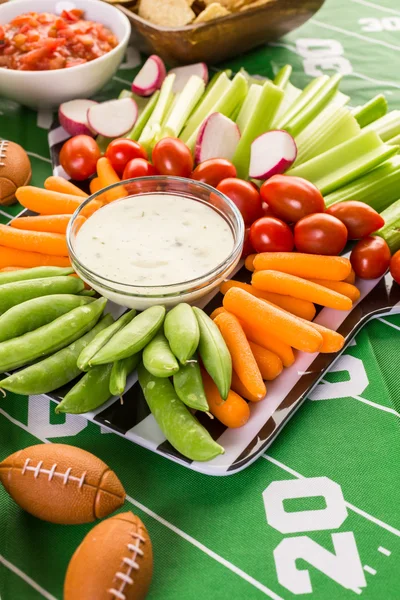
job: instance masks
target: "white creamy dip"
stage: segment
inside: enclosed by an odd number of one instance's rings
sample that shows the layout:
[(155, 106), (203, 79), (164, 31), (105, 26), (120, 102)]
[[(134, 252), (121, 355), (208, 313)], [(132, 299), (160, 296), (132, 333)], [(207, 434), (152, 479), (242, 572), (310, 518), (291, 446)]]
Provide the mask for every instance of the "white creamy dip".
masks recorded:
[(222, 216), (209, 206), (191, 198), (169, 194), (154, 193), (146, 195), (137, 195), (113, 202), (95, 212), (83, 225), (76, 236), (75, 247), (76, 256), (85, 267), (105, 278), (117, 282), (140, 286), (161, 286), (193, 280), (211, 271), (228, 257), (234, 246), (233, 234), (228, 224)]

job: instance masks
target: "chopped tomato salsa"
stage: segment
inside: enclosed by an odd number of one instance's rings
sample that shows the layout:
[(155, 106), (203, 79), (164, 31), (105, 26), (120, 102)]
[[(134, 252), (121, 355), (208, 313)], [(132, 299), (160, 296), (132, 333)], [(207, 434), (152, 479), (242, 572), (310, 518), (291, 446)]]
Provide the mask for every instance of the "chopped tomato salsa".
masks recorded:
[(74, 9), (67, 11), (63, 11), (60, 16), (50, 13), (29, 13), (20, 15), (7, 24), (0, 26), (0, 67), (17, 70), (27, 70), (32, 71), (62, 69), (85, 63), (104, 55), (118, 45), (118, 40), (109, 29), (100, 23), (84, 20), (82, 10)]

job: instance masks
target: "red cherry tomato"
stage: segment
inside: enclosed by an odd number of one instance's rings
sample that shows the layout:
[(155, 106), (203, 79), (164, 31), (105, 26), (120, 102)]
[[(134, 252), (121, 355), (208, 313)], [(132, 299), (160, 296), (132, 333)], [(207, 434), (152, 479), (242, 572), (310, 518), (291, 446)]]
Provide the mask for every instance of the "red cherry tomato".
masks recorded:
[(294, 228), (294, 241), (296, 248), (299, 252), (326, 255), (338, 255), (345, 247), (347, 240), (347, 230), (344, 224), (336, 218), (330, 215), (321, 213), (316, 213), (305, 217), (297, 222)]
[(152, 152), (152, 161), (159, 174), (163, 175), (185, 177), (190, 177), (193, 167), (193, 158), (189, 149), (181, 140), (173, 138), (163, 138), (155, 146)]
[(396, 282), (396, 283), (400, 284), (400, 251), (399, 249), (392, 257), (390, 263), (390, 272), (393, 278)]
[(99, 147), (94, 139), (87, 135), (77, 135), (66, 141), (61, 150), (59, 156), (60, 164), (69, 176), (73, 179), (78, 181), (82, 181), (92, 176), (96, 171), (97, 160), (101, 157), (101, 152)]
[(289, 252), (293, 250), (294, 245), (294, 241), (292, 232), (288, 225), (279, 219), (272, 217), (262, 217), (253, 223), (250, 229), (250, 242), (256, 252)]
[(250, 228), (246, 228), (245, 231), (244, 240), (241, 258), (245, 258), (250, 255), (254, 253), (254, 249), (251, 243), (250, 238)]
[(192, 173), (191, 177), (195, 180), (206, 183), (214, 187), (215, 187), (223, 180), (227, 178), (236, 178), (236, 169), (232, 163), (229, 160), (218, 158), (207, 160), (199, 164)]
[(135, 158), (128, 162), (124, 169), (122, 176), (123, 180), (130, 179), (138, 177), (150, 176), (157, 175), (157, 172), (154, 166), (149, 163), (148, 161), (143, 158)]
[(373, 208), (362, 202), (354, 201), (344, 201), (336, 204), (327, 209), (327, 213), (337, 218), (344, 223), (348, 232), (348, 239), (353, 240), (357, 240), (369, 235), (379, 229), (384, 225), (385, 221)]
[(122, 175), (125, 167), (129, 161), (135, 158), (142, 158), (147, 159), (148, 157), (146, 150), (137, 142), (129, 139), (120, 138), (112, 141), (108, 146), (105, 155), (109, 160), (114, 169), (120, 177)]
[(259, 193), (249, 182), (235, 178), (226, 178), (217, 185), (217, 190), (229, 197), (239, 209), (243, 217), (246, 226), (250, 226), (255, 220), (262, 216), (262, 211), (261, 198)]
[(262, 202), (262, 210), (263, 216), (275, 217), (275, 215), (266, 202)]
[(261, 197), (268, 205), (275, 216), (289, 223), (296, 222), (309, 214), (324, 212), (325, 208), (324, 200), (319, 190), (311, 183), (303, 178), (285, 175), (274, 175), (262, 184), (260, 191)]
[(351, 253), (350, 260), (356, 275), (364, 279), (374, 279), (383, 275), (389, 267), (391, 259), (391, 255), (390, 250), (385, 240), (378, 236), (369, 236), (359, 241), (354, 247)]

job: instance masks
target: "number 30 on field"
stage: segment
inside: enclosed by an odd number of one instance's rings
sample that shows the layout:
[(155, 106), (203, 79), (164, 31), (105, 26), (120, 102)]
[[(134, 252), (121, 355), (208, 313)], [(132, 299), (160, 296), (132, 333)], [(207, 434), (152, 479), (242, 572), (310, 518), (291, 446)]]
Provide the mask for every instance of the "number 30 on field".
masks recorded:
[[(337, 529), (341, 526), (347, 517), (347, 510), (340, 486), (325, 476), (272, 482), (263, 493), (263, 497), (268, 524), (281, 533), (286, 534)], [(302, 559), (323, 573), (344, 588), (359, 592), (359, 588), (365, 587), (366, 583), (353, 532), (331, 533), (332, 542), (335, 552), (330, 552), (306, 535), (284, 538), (274, 550), (275, 564), (279, 583), (294, 594), (304, 594), (313, 592), (308, 569), (299, 570), (296, 566), (296, 559)], [(293, 512), (286, 512), (283, 503), (286, 499), (324, 497), (326, 505), (324, 509)]]

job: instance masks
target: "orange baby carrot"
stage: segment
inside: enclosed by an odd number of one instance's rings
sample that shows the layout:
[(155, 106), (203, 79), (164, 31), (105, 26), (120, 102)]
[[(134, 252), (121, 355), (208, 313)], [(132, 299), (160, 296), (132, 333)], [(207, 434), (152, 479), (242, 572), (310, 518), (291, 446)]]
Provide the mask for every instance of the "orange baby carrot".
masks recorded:
[(246, 400), (253, 402), (258, 402), (262, 399), (251, 394), (244, 385), (239, 378), (237, 374), (233, 370), (232, 375), (231, 388), (234, 392)]
[(102, 188), (99, 177), (96, 177), (91, 180), (89, 185), (91, 194), (93, 194), (101, 190)]
[(250, 347), (258, 366), (261, 373), (263, 379), (268, 381), (273, 380), (278, 376), (279, 376), (283, 369), (283, 364), (281, 360), (278, 355), (252, 342), (249, 342)]
[(256, 256), (256, 254), (252, 254), (248, 256), (247, 256), (245, 260), (245, 268), (248, 270), (252, 272), (255, 270), (254, 265), (254, 260)]
[(26, 208), (43, 215), (64, 214), (72, 214), (78, 207), (81, 203), (83, 199), (77, 196), (70, 194), (66, 194), (43, 189), (31, 186), (24, 186), (17, 189), (16, 193), (16, 197), (21, 204)]
[(324, 279), (328, 278), (332, 280), (340, 281), (346, 278), (350, 274), (351, 268), (351, 262), (346, 258), (341, 257), (287, 252), (267, 252), (256, 255), (254, 262), (254, 266), (255, 270), (274, 270), (305, 278)]
[(360, 296), (360, 292), (357, 287), (349, 283), (341, 281), (342, 282), (327, 280), (309, 279), (309, 281), (313, 282), (348, 297), (352, 302), (356, 302)]
[(232, 366), (245, 386), (253, 395), (262, 399), (266, 394), (266, 388), (259, 368), (253, 354), (248, 341), (238, 320), (235, 316), (227, 312), (219, 315), (215, 318), (215, 322), (220, 330), (229, 350), (232, 360)]
[(217, 316), (222, 313), (227, 312), (223, 307), (219, 307), (215, 309), (213, 309), (215, 310), (211, 313), (210, 318), (214, 320), (216, 317)]
[(4, 267), (0, 269), (0, 272), (9, 272), (19, 270), (23, 270), (26, 268), (24, 267), (8, 266), (10, 267)]
[(264, 271), (258, 271), (253, 274), (252, 281), (253, 286), (264, 291), (277, 292), (290, 296), (310, 301), (320, 305), (341, 310), (350, 310), (352, 306), (351, 300), (347, 297), (334, 291), (320, 285), (290, 274), (269, 270)]
[(10, 226), (14, 228), (32, 231), (36, 231), (54, 233), (65, 234), (71, 215), (69, 214), (65, 215), (61, 214), (53, 215), (19, 217), (10, 222)]
[(0, 224), (0, 245), (15, 249), (40, 253), (58, 256), (68, 256), (68, 252), (65, 235), (56, 233), (39, 232), (16, 229)]
[(293, 347), (299, 350), (313, 353), (318, 351), (322, 344), (322, 337), (310, 324), (287, 312), (275, 306), (253, 296), (247, 292), (238, 288), (231, 288), (224, 297), (223, 304), (226, 309), (231, 312), (246, 324), (250, 323), (267, 339), (269, 335), (273, 335)]
[(81, 213), (75, 220), (74, 225), (74, 230), (75, 234), (78, 233), (78, 232), (82, 226), (87, 220)]
[(202, 376), (204, 388), (210, 411), (221, 423), (230, 428), (237, 428), (246, 424), (250, 416), (250, 408), (246, 401), (234, 391), (230, 390), (225, 402), (221, 397), (216, 386), (210, 376), (202, 369)]
[(29, 268), (27, 267), (46, 266), (57, 266), (66, 267), (71, 265), (69, 258), (65, 256), (57, 256), (8, 248), (9, 247), (0, 246), (0, 268), (15, 266)]
[(313, 327), (321, 334), (323, 341), (322, 345), (319, 351), (322, 353), (332, 353), (337, 352), (342, 349), (345, 341), (345, 338), (339, 333), (314, 322), (309, 323)]
[(252, 285), (233, 280), (229, 280), (222, 283), (220, 287), (221, 294), (225, 294), (230, 287), (238, 287), (259, 298), (263, 299), (280, 307), (289, 312), (307, 320), (311, 320), (315, 317), (316, 311), (314, 304), (311, 302), (276, 293), (266, 292), (256, 289)]
[(347, 283), (354, 284), (355, 284), (355, 281), (356, 277), (355, 272), (352, 268), (351, 271), (349, 275), (343, 281)]
[(89, 196), (85, 192), (64, 178), (59, 176), (50, 176), (45, 180), (44, 185), (45, 189), (49, 190), (68, 194), (72, 194), (83, 198), (87, 198)]
[(104, 203), (99, 198), (103, 198), (103, 194), (96, 199), (92, 200), (83, 208), (82, 209), (80, 215), (81, 215), (87, 218), (89, 217), (100, 208), (104, 206)]
[[(120, 179), (115, 171), (107, 157), (101, 157), (97, 162), (97, 172), (99, 180), (100, 189), (102, 189), (116, 183), (120, 183)], [(126, 197), (128, 194), (124, 187), (125, 186), (119, 186), (114, 189), (106, 192), (106, 197), (108, 202), (110, 202), (122, 198)]]

